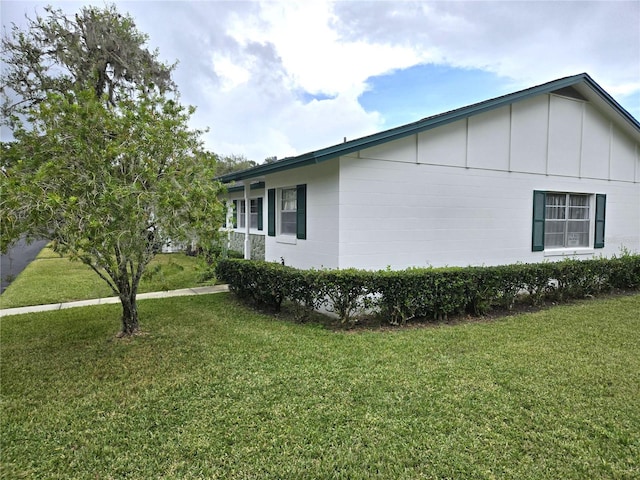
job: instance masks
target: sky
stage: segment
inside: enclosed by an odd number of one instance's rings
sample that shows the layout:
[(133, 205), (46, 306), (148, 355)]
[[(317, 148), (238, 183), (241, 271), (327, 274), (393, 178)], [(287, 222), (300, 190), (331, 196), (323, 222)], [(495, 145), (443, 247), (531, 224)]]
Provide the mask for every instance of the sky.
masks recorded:
[[(130, 13), (139, 30), (149, 35), (149, 47), (158, 49), (162, 61), (178, 64), (174, 72), (182, 103), (197, 107), (190, 126), (210, 129), (202, 138), (207, 149), (222, 155), (242, 155), (259, 163), (268, 157), (284, 158), (309, 152), (415, 121), (422, 118), (568, 76), (586, 72), (636, 118), (640, 119), (640, 0), (630, 1), (356, 1), (175, 1), (114, 1), (120, 13)], [(84, 5), (105, 6), (105, 2), (48, 1), (38, 2), (1, 0), (0, 13), (4, 36), (13, 22), (23, 27), (25, 14), (33, 19), (48, 3), (72, 15)]]

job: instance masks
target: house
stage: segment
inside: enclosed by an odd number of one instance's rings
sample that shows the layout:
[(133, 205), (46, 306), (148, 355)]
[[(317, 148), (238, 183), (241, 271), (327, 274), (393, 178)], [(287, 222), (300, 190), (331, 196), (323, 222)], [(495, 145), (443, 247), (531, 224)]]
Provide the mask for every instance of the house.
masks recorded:
[(261, 258), (301, 268), (403, 269), (408, 267), (490, 265), (616, 255), (626, 250), (640, 252), (640, 124), (587, 74), (579, 74), (427, 118), (372, 135), (220, 177), (227, 184), (230, 209), (229, 228), (231, 248), (245, 252), (245, 258)]

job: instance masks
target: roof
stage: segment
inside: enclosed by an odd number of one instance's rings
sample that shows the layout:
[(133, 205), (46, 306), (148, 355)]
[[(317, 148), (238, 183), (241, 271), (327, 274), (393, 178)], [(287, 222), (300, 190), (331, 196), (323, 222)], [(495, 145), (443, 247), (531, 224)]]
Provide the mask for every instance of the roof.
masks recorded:
[(269, 174), (318, 163), (408, 136), (498, 108), (542, 94), (547, 94), (562, 90), (572, 89), (573, 93), (595, 104), (597, 108), (610, 112), (621, 128), (640, 141), (640, 123), (616, 101), (586, 73), (559, 79), (523, 90), (484, 101), (457, 109), (425, 118), (415, 122), (297, 156), (287, 158), (271, 163), (263, 164), (241, 171), (230, 173), (217, 178), (224, 183), (259, 178)]

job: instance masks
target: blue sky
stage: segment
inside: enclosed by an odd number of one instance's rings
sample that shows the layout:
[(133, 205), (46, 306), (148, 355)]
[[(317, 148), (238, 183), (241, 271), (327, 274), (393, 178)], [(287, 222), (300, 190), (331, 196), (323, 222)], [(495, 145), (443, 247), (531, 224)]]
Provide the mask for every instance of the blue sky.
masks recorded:
[(459, 69), (428, 64), (416, 66), (367, 79), (370, 88), (359, 97), (360, 104), (368, 111), (384, 111), (385, 126), (391, 127), (408, 123), (436, 114), (475, 103), (512, 92), (509, 81), (492, 73), (476, 69)]
[[(512, 1), (455, 1), (451, 2), (282, 0), (278, 1), (115, 1), (120, 11), (132, 15), (138, 28), (149, 35), (149, 43), (167, 63), (180, 62), (173, 75), (184, 103), (198, 107), (191, 125), (210, 129), (203, 137), (207, 148), (221, 154), (240, 154), (259, 162), (269, 156), (286, 157), (340, 143), (344, 137), (352, 139), (466, 105), (585, 71), (636, 118), (640, 117), (640, 1)], [(6, 29), (12, 21), (24, 26), (24, 15), (42, 14), (47, 2), (73, 15), (84, 4), (104, 5), (103, 1), (64, 1), (36, 2), (3, 0), (0, 5), (2, 24)]]

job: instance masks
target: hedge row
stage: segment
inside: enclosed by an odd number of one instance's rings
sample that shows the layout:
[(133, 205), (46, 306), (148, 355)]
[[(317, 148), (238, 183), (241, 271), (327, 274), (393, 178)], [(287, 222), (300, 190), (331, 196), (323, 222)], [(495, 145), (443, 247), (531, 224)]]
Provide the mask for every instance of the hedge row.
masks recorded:
[(362, 313), (377, 313), (392, 324), (403, 324), (414, 318), (427, 318), (442, 319), (452, 314), (467, 313), (474, 315), (483, 315), (496, 308), (512, 308), (516, 302), (529, 302), (536, 305), (548, 300), (559, 301), (598, 295), (616, 290), (632, 290), (640, 288), (640, 255), (625, 254), (619, 257), (582, 260), (567, 259), (561, 262), (484, 267), (448, 268), (413, 268), (401, 271), (327, 270), (301, 270), (275, 263), (234, 259), (221, 260), (216, 267), (216, 276), (229, 284), (231, 290), (241, 298), (260, 307), (278, 311), (285, 300), (293, 304), (299, 318), (303, 319), (313, 310), (323, 308), (333, 312), (345, 323), (351, 323)]

